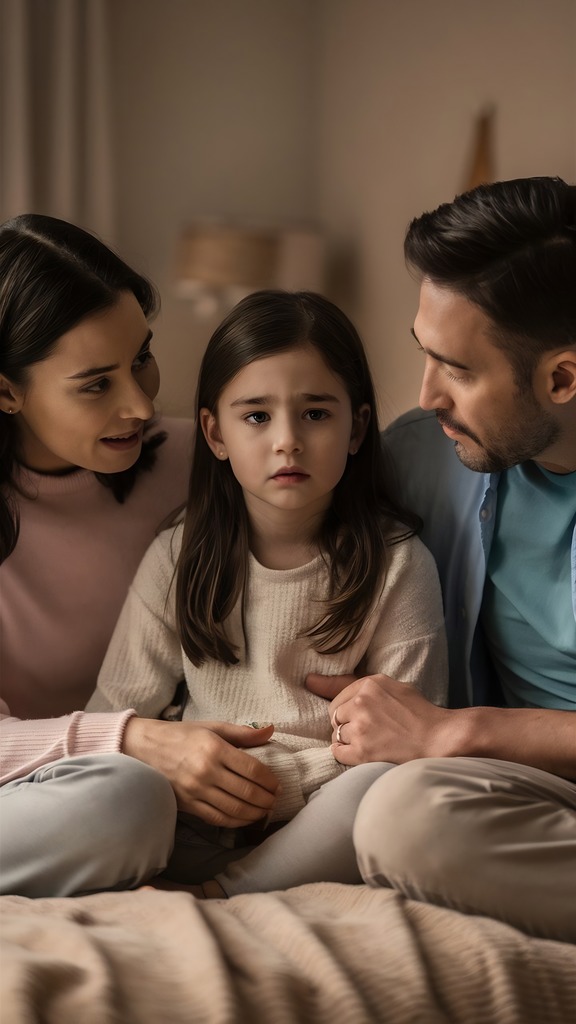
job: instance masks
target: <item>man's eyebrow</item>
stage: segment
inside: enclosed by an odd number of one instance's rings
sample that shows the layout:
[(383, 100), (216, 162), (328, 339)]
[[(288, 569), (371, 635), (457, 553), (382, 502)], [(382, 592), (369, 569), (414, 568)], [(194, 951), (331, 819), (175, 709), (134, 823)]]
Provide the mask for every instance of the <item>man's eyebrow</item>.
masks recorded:
[(409, 330), (422, 351), (435, 360), (439, 362), (465, 371), (469, 371), (470, 367), (455, 360), (443, 356), (428, 348), (424, 348), (418, 338), (413, 327)]
[[(245, 397), (241, 397), (235, 400), (231, 403), (231, 407), (247, 405), (267, 405), (274, 404), (275, 400), (275, 396), (271, 395), (262, 395), (264, 396)], [(300, 393), (297, 397), (308, 402), (321, 403), (339, 403), (337, 396), (327, 393), (320, 394), (306, 393)]]
[[(115, 371), (119, 368), (119, 363), (102, 366), (89, 368), (72, 375), (65, 379), (75, 380), (79, 380)], [(134, 358), (138, 358), (149, 346), (153, 336), (153, 332), (149, 330), (143, 342)]]

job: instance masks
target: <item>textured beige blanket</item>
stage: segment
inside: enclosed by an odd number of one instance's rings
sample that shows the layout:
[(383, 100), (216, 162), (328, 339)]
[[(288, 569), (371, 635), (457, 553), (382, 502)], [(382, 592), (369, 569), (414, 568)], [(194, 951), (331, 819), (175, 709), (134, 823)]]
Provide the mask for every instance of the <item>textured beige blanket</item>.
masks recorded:
[(319, 883), (280, 893), (242, 896), (226, 901), (199, 902), (186, 893), (142, 890), (134, 893), (102, 894), (74, 899), (30, 900), (19, 897), (1, 897), (0, 1021), (5, 1024), (188, 1024), (192, 1022), (266, 1024), (370, 1024), (574, 1024), (576, 1020), (576, 946), (534, 939), (499, 923), (405, 900), (392, 891)]

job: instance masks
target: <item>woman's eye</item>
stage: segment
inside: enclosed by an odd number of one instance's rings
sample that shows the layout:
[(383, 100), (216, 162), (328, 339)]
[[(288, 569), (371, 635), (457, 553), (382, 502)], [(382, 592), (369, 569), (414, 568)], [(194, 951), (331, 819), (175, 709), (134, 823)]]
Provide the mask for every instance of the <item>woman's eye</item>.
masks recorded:
[(269, 417), (267, 413), (261, 411), (257, 411), (246, 416), (245, 418), (245, 422), (255, 425), (260, 425), (267, 421)]
[(313, 421), (320, 421), (326, 419), (329, 415), (328, 410), (316, 409), (310, 409), (304, 415)]
[(102, 394), (106, 392), (110, 386), (110, 382), (109, 378), (102, 378), (82, 388), (80, 393), (95, 394)]
[(136, 370), (143, 369), (150, 361), (154, 359), (153, 354), (149, 348), (139, 354), (134, 361), (133, 365)]

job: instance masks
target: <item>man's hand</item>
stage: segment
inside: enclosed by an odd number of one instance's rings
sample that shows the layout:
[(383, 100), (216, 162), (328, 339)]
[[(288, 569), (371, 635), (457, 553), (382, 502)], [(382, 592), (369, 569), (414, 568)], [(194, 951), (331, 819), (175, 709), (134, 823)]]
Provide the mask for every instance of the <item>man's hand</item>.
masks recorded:
[[(447, 756), (451, 751), (442, 748), (442, 740), (450, 711), (432, 704), (410, 685), (395, 680), (385, 675), (376, 675), (355, 680), (339, 692), (330, 705), (330, 712), (333, 729), (332, 751), (339, 762), (346, 765), (356, 765), (367, 762), (381, 761), (398, 764), (417, 758), (432, 756)], [(322, 677), (315, 677), (314, 692), (319, 692), (323, 684), (315, 682)], [(331, 681), (325, 676), (327, 685)], [(335, 677), (341, 681), (344, 677)]]
[(148, 764), (166, 776), (174, 790), (179, 810), (195, 815), (211, 825), (233, 828), (253, 823), (268, 814), (274, 805), (279, 781), (265, 765), (239, 748), (264, 745), (275, 731), (272, 725), (257, 729), (220, 722), (170, 722), (132, 717), (126, 724), (121, 751)]
[(532, 766), (570, 780), (576, 780), (576, 714), (572, 711), (529, 708), (474, 707), (455, 709), (440, 708), (431, 703), (411, 685), (401, 683), (383, 674), (365, 677), (342, 686), (350, 677), (309, 676), (306, 681), (308, 688), (322, 697), (337, 693), (329, 707), (333, 731), (332, 753), (341, 764), (350, 765), (373, 761), (383, 761), (397, 764), (418, 758), (459, 756), (493, 758)]

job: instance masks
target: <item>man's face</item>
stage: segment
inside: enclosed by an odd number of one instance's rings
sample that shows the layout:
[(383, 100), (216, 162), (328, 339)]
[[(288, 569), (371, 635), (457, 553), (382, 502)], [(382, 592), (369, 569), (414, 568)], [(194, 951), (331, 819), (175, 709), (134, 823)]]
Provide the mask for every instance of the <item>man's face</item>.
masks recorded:
[(453, 291), (426, 280), (421, 285), (420, 302), (413, 333), (426, 358), (419, 403), (422, 408), (435, 411), (439, 422), (447, 436), (454, 439), (456, 453), (464, 465), (478, 472), (497, 472), (530, 459), (545, 462), (547, 451), (560, 436), (560, 428), (554, 417), (539, 404), (532, 390), (520, 391), (515, 380), (513, 368), (505, 352), (496, 346), (490, 335), (491, 322), (481, 309)]

